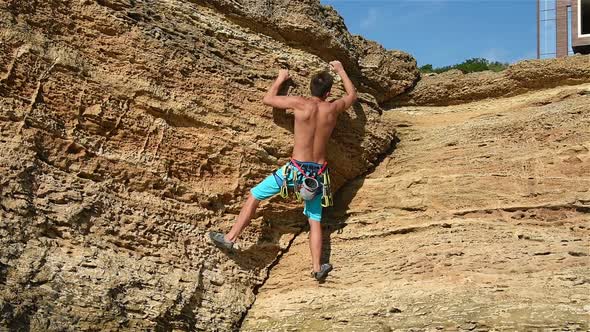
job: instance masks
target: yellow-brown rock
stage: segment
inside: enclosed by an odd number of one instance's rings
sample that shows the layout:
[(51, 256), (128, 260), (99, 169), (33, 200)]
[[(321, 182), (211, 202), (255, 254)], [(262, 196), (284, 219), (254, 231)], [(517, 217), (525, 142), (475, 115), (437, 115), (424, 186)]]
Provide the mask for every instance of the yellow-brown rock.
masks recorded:
[(268, 1), (264, 0), (206, 0), (205, 2), (227, 13), (231, 19), (240, 22), (259, 32), (270, 35), (296, 48), (305, 50), (319, 57), (325, 61), (330, 61), (335, 58), (341, 60), (352, 78), (356, 81), (358, 89), (372, 94), (380, 103), (385, 102), (414, 86), (419, 77), (415, 59), (410, 55), (401, 51), (387, 51), (380, 45), (359, 36), (353, 36), (347, 30), (343, 20), (331, 6), (320, 6), (318, 0), (301, 0), (297, 1), (283, 0)]
[(386, 112), (384, 117), (398, 128), (400, 141), (392, 154), (370, 175), (352, 182), (341, 190), (338, 206), (343, 208), (326, 221), (325, 258), (335, 265), (325, 283), (319, 284), (309, 277), (309, 266), (305, 259), (309, 251), (306, 236), (298, 236), (289, 251), (272, 271), (245, 320), (242, 331), (440, 331), (587, 331), (590, 324), (590, 84), (523, 94), (516, 97), (445, 107), (406, 107)]
[[(360, 102), (340, 119), (328, 152), (336, 188), (372, 168), (379, 156), (390, 148), (395, 130), (382, 124), (377, 93), (388, 89), (388, 80), (362, 85), (366, 78), (357, 64), (361, 56), (341, 20), (333, 10), (319, 5), (319, 1), (306, 1), (297, 12), (288, 1), (271, 2), (272, 14), (252, 17), (242, 13), (243, 6), (256, 10), (250, 3), (202, 1), (71, 0), (73, 1), (0, 1), (0, 313), (0, 326), (13, 330), (102, 330), (232, 330), (254, 300), (254, 292), (267, 276), (268, 269), (305, 224), (299, 205), (276, 201), (262, 206), (259, 215), (242, 238), (240, 255), (228, 257), (206, 242), (207, 230), (228, 230), (250, 188), (290, 158), (292, 138), (292, 114), (262, 106), (261, 99), (281, 66), (290, 68), (294, 80), (286, 94), (306, 94), (312, 72), (328, 68), (327, 61), (336, 58), (348, 64), (361, 91)], [(417, 76), (414, 59), (406, 55), (407, 68)], [(293, 13), (289, 20), (279, 20), (280, 13)], [(302, 27), (293, 34), (284, 34), (299, 23)], [(337, 82), (334, 96), (342, 94), (341, 84)], [(300, 47), (315, 36), (315, 43)]]
[(512, 65), (507, 69), (497, 73), (489, 71), (464, 74), (458, 70), (453, 70), (439, 74), (428, 74), (421, 77), (416, 86), (399, 96), (391, 100), (390, 105), (427, 105), (436, 106), (453, 105), (490, 98), (513, 96), (534, 90), (550, 88), (562, 85), (573, 85), (590, 82), (590, 55), (576, 55), (571, 57), (537, 60), (525, 60)]
[[(418, 80), (415, 60), (405, 52), (384, 50), (380, 45), (348, 33), (343, 21), (332, 8), (319, 5), (319, 1), (201, 0), (185, 1), (107, 0), (0, 1), (0, 331), (227, 331), (239, 329), (268, 331), (336, 329), (360, 331), (419, 330), (587, 330), (590, 298), (589, 243), (590, 106), (587, 84), (532, 92), (537, 89), (588, 82), (589, 57), (520, 62), (501, 74), (445, 74), (422, 79), (414, 90), (407, 92)], [(251, 187), (290, 158), (293, 113), (264, 107), (260, 101), (280, 68), (289, 68), (294, 81), (282, 93), (306, 94), (310, 76), (334, 59), (342, 60), (360, 92), (359, 103), (341, 116), (327, 151), (336, 189), (342, 187), (337, 204), (326, 220), (326, 256), (335, 266), (326, 283), (318, 284), (310, 278), (307, 240), (300, 206), (276, 198), (264, 204), (238, 244), (240, 253), (226, 255), (206, 242), (208, 230), (228, 230)], [(380, 106), (393, 103), (443, 105), (516, 94), (521, 96), (446, 107), (403, 107), (384, 114)], [(334, 97), (342, 95), (341, 83), (336, 82)]]

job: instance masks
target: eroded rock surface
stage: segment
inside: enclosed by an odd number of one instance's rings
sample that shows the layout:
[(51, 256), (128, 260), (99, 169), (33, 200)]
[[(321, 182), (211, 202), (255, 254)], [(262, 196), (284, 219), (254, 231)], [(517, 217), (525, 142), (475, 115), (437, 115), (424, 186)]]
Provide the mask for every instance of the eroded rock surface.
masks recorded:
[(334, 270), (324, 284), (318, 284), (309, 275), (307, 238), (303, 234), (296, 239), (289, 252), (271, 272), (244, 324), (244, 331), (313, 331), (326, 330), (359, 331), (587, 331), (590, 327), (590, 98), (590, 84), (525, 94), (517, 97), (446, 107), (405, 107), (384, 114), (399, 131), (400, 142), (393, 153), (371, 175), (353, 182), (342, 190), (337, 206), (343, 207), (326, 221), (325, 258), (334, 264)]
[(343, 20), (331, 6), (320, 6), (318, 0), (305, 0), (301, 1), (279, 0), (274, 1), (258, 0), (205, 0), (208, 4), (226, 11), (231, 19), (240, 22), (261, 33), (268, 34), (281, 41), (296, 48), (305, 50), (328, 62), (334, 59), (340, 59), (345, 65), (350, 76), (356, 83), (357, 89), (370, 93), (380, 102), (385, 102), (414, 86), (419, 77), (415, 59), (410, 55), (404, 52), (395, 50), (386, 50), (379, 44), (359, 36), (353, 36), (347, 30)]
[[(292, 137), (292, 114), (264, 107), (260, 101), (280, 67), (290, 67), (294, 82), (287, 93), (306, 94), (312, 72), (326, 68), (333, 56), (350, 65), (358, 85), (369, 80), (358, 104), (341, 118), (328, 150), (336, 188), (372, 168), (378, 156), (389, 149), (395, 130), (382, 124), (378, 102), (383, 98), (365, 92), (384, 92), (397, 77), (378, 80), (364, 76), (379, 73), (380, 61), (393, 68), (396, 62), (383, 53), (366, 73), (356, 65), (366, 51), (358, 49), (334, 10), (319, 6), (319, 1), (307, 1), (292, 11), (295, 2), (273, 1), (271, 21), (289, 25), (272, 27), (282, 33), (301, 23), (301, 29), (281, 38), (260, 30), (267, 23), (242, 13), (251, 3), (200, 1), (0, 1), (0, 326), (16, 330), (232, 330), (254, 300), (254, 290), (265, 279), (268, 267), (305, 223), (299, 206), (278, 201), (265, 205), (241, 241), (242, 254), (228, 257), (206, 243), (205, 233), (211, 229), (229, 229), (249, 188), (289, 159)], [(319, 39), (303, 50), (301, 42), (313, 34)], [(408, 56), (402, 57), (411, 72), (414, 60)], [(293, 13), (293, 19), (279, 20), (279, 13)], [(333, 95), (343, 93), (339, 82)], [(401, 93), (404, 81), (394, 88)]]
[(513, 96), (531, 91), (565, 85), (572, 85), (590, 82), (590, 55), (578, 55), (564, 58), (522, 61), (512, 65), (506, 70), (496, 73), (490, 71), (464, 74), (458, 70), (453, 70), (439, 74), (431, 75), (424, 75), (413, 89), (391, 101), (391, 104), (400, 105), (436, 105), (441, 106), (458, 104), (490, 98)]

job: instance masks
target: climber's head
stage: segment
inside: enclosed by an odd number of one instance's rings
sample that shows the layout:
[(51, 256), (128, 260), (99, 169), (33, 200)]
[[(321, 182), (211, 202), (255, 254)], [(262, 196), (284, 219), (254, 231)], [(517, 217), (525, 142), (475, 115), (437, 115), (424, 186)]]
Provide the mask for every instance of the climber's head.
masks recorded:
[(322, 99), (326, 99), (330, 95), (330, 91), (332, 87), (333, 83), (333, 78), (331, 74), (327, 71), (323, 71), (314, 75), (311, 80), (310, 84), (310, 88), (312, 96), (317, 97)]

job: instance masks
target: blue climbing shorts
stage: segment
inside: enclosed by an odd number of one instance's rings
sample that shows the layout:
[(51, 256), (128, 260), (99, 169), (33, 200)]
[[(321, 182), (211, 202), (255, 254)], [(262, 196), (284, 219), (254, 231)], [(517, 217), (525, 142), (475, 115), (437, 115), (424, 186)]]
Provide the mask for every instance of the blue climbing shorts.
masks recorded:
[[(289, 165), (288, 163), (267, 177), (250, 191), (254, 198), (261, 201), (269, 198), (279, 193), (283, 182), (283, 169)], [(304, 209), (303, 213), (307, 218), (321, 223), (322, 213), (322, 195), (320, 191), (312, 200), (304, 201)], [(297, 162), (305, 169), (309, 167), (320, 169), (322, 165), (316, 163), (306, 162)], [(290, 193), (292, 193), (294, 187), (293, 176), (293, 172), (289, 172), (288, 175), (287, 183)]]

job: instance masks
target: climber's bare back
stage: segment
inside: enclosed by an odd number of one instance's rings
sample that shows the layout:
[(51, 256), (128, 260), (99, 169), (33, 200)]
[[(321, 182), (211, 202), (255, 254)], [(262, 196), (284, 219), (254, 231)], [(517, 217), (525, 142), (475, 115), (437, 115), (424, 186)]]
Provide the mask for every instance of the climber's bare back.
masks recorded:
[(314, 162), (321, 164), (326, 161), (326, 147), (336, 123), (339, 111), (338, 105), (328, 102), (322, 101), (312, 98), (311, 99), (300, 97), (298, 107), (294, 109), (295, 124), (294, 125), (294, 147), (292, 155), (295, 160)]
[(326, 161), (326, 147), (336, 123), (338, 114), (349, 108), (356, 100), (356, 91), (342, 64), (338, 61), (333, 61), (329, 64), (342, 80), (346, 94), (342, 97), (331, 102), (326, 102), (326, 98), (330, 95), (333, 79), (329, 73), (323, 72), (316, 75), (312, 78), (310, 86), (313, 97), (308, 98), (299, 96), (278, 96), (280, 86), (289, 79), (288, 70), (281, 69), (276, 80), (267, 92), (263, 99), (263, 104), (281, 109), (293, 109), (295, 117), (294, 132), (294, 146), (292, 157), (298, 161), (322, 164)]

